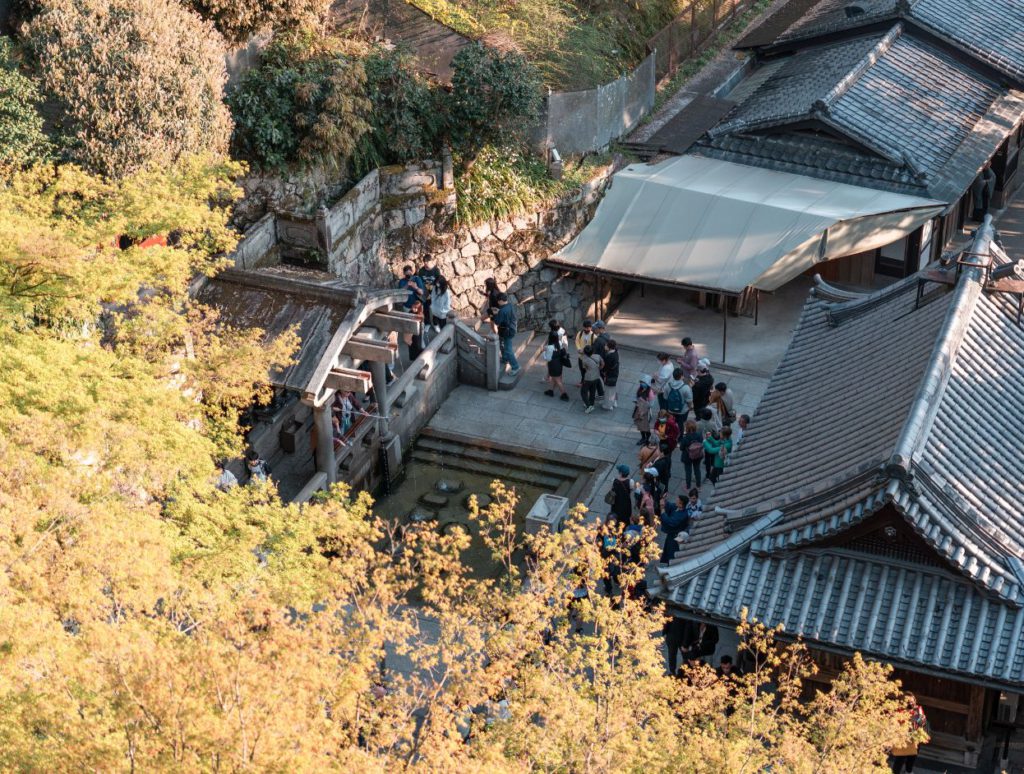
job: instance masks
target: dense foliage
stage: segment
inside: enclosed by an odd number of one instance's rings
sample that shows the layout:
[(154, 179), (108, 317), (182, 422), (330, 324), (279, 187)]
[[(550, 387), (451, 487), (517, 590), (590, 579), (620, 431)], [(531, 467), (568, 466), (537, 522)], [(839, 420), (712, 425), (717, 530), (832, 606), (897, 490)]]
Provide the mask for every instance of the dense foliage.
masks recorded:
[(265, 169), (282, 170), (292, 164), (321, 165), (329, 169), (342, 169), (362, 136), (370, 127), (367, 119), (371, 105), (365, 94), (365, 73), (356, 48), (340, 38), (320, 37), (308, 30), (277, 35), (264, 52), (260, 64), (247, 72), (228, 100), (235, 119), (234, 144), (237, 152)]
[(223, 40), (206, 22), (174, 0), (41, 0), (41, 11), (23, 28), (27, 44), (33, 54), (46, 92), (63, 110), (62, 131), (69, 156), (90, 170), (114, 177), (128, 176), (150, 162), (168, 164), (184, 154), (225, 150), (230, 130), (230, 117), (221, 97), (225, 78)]
[(524, 57), (513, 52), (503, 53), (479, 44), (463, 47), (452, 61), (453, 73), (451, 93), (448, 100), (447, 119), (452, 147), (466, 162), (472, 161), (485, 146), (522, 142), (526, 132), (535, 122), (541, 103), (541, 84), (536, 71)]
[(0, 177), (6, 177), (18, 168), (46, 158), (51, 150), (49, 141), (43, 132), (43, 121), (38, 109), (41, 97), (35, 84), (19, 70), (19, 64), (14, 56), (12, 43), (9, 39), (0, 37), (0, 149)]
[(444, 95), (416, 73), (411, 55), (399, 50), (375, 47), (363, 61), (366, 77), (366, 92), (372, 106), (369, 117), (370, 129), (361, 139), (354, 158), (354, 175), (359, 178), (375, 167), (436, 156), (441, 141), (440, 136), (444, 121)]
[(190, 0), (189, 5), (205, 19), (209, 20), (231, 45), (243, 45), (253, 36), (268, 30), (287, 30), (297, 28), (323, 29), (330, 5), (330, 0)]

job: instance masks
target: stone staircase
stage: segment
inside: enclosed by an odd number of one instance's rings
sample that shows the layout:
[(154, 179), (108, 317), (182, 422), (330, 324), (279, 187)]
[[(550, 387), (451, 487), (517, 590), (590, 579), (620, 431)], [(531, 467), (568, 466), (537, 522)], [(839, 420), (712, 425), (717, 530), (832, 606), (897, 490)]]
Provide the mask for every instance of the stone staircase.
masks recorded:
[(594, 463), (568, 455), (549, 456), (546, 452), (512, 446), (483, 439), (472, 438), (427, 427), (415, 441), (411, 454), (412, 459), (436, 465), (440, 464), (512, 483), (528, 484), (565, 497), (574, 505), (581, 498), (595, 470)]

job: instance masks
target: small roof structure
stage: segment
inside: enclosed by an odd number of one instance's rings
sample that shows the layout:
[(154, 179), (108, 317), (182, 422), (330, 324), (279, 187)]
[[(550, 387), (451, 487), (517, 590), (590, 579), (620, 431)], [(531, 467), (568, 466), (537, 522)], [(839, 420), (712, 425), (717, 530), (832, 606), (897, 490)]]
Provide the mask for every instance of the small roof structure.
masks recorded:
[(548, 261), (630, 278), (639, 278), (702, 289), (739, 293), (749, 286), (772, 291), (820, 261), (886, 244), (908, 234), (941, 210), (941, 202), (695, 156), (680, 156), (652, 166), (632, 165), (617, 174), (591, 222), (572, 242)]
[(235, 328), (259, 328), (269, 341), (289, 331), (294, 331), (300, 342), (292, 363), (282, 370), (268, 375), (272, 384), (297, 392), (309, 402), (318, 403), (322, 401), (327, 376), (332, 370), (349, 364), (343, 352), (349, 340), (374, 312), (391, 308), (391, 304), (405, 299), (406, 293), (400, 290), (369, 291), (365, 288), (346, 285), (339, 280), (323, 280), (320, 275), (282, 266), (256, 271), (231, 268), (203, 280), (193, 296), (197, 301), (218, 310), (221, 321)]
[[(808, 301), (791, 344), (705, 515), (673, 563), (661, 570), (659, 595), (676, 607), (721, 621), (737, 621), (744, 607), (754, 617), (825, 648), (847, 653), (857, 650), (910, 668), (1018, 690), (1024, 685), (1024, 492), (1019, 480), (1024, 464), (1024, 327), (1017, 323), (1018, 299), (992, 289), (981, 267), (927, 269), (878, 292), (861, 296), (819, 284)], [(963, 259), (1006, 261), (988, 219)]]

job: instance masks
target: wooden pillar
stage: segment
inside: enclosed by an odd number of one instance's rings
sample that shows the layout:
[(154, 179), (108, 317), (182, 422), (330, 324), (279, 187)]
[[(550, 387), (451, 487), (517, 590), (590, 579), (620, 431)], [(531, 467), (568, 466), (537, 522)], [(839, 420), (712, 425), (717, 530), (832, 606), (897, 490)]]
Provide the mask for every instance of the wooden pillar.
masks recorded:
[(317, 471), (326, 473), (328, 486), (337, 482), (337, 465), (334, 452), (333, 429), (330, 406), (330, 398), (322, 405), (313, 407), (314, 421), (317, 439), (316, 450)]
[[(386, 363), (371, 361), (369, 365), (373, 383), (373, 389), (378, 408), (377, 413), (382, 416), (387, 416), (390, 411), (390, 402), (388, 393), (387, 376), (387, 368)], [(383, 433), (387, 428), (381, 427)], [(378, 420), (382, 422), (385, 420)]]

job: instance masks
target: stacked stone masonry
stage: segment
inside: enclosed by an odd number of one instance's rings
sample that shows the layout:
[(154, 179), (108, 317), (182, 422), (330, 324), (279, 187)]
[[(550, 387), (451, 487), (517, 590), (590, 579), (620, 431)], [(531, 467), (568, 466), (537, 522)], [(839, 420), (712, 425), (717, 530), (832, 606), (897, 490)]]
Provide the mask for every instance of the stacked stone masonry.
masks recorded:
[[(281, 255), (290, 260), (315, 252), (329, 273), (351, 283), (380, 287), (395, 284), (405, 263), (419, 267), (427, 255), (433, 256), (442, 273), (450, 282), (454, 312), (463, 318), (481, 315), (485, 298), (482, 291), (486, 279), (493, 276), (516, 300), (524, 327), (544, 328), (550, 319), (559, 319), (567, 329), (576, 329), (584, 319), (617, 304), (626, 291), (622, 282), (554, 269), (543, 262), (574, 237), (590, 219), (610, 179), (611, 165), (580, 189), (538, 211), (508, 219), (466, 226), (455, 223), (455, 191), (441, 189), (441, 162), (427, 161), (383, 168), (372, 172), (331, 206), (320, 206), (311, 218), (294, 211), (278, 213), (276, 233)], [(254, 251), (245, 247), (252, 236), (248, 231), (238, 251), (248, 256)]]

